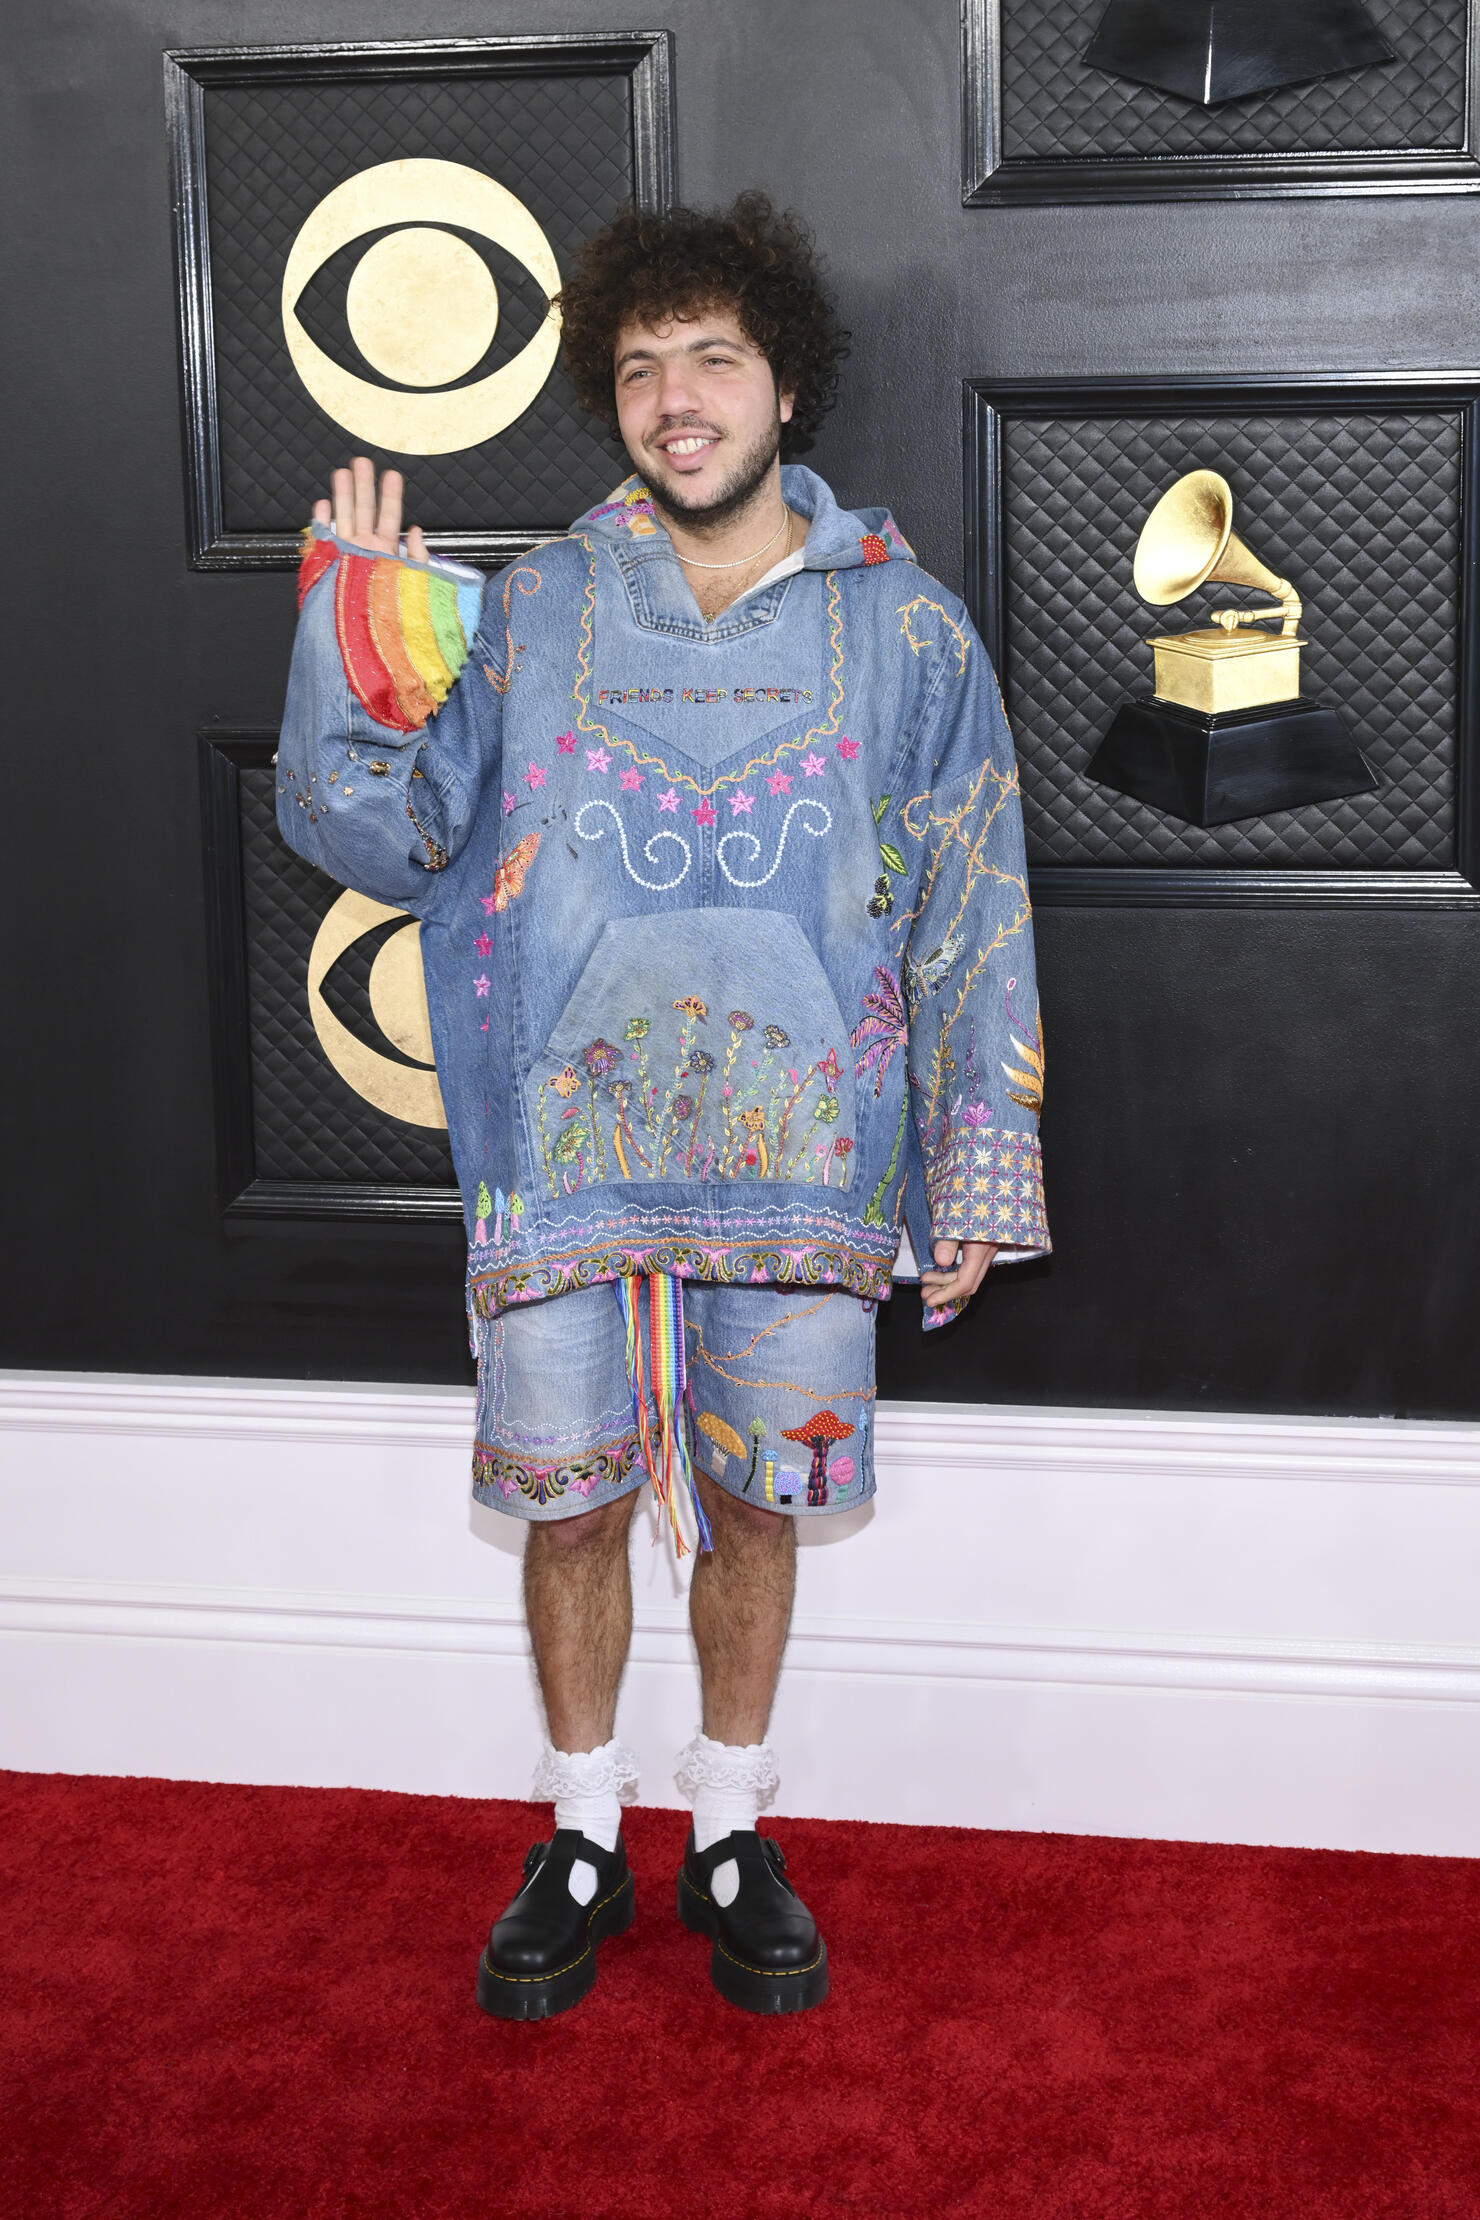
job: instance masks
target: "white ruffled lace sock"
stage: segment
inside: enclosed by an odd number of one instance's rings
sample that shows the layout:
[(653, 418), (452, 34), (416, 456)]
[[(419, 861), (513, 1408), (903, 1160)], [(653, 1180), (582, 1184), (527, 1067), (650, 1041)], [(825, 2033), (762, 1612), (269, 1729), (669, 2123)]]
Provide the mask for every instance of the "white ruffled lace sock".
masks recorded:
[[(576, 1829), (608, 1853), (615, 1848), (620, 1830), (622, 1804), (634, 1802), (638, 1784), (636, 1758), (614, 1738), (591, 1752), (561, 1752), (547, 1742), (536, 1768), (533, 1790), (536, 1800), (553, 1800), (555, 1829)], [(570, 1889), (577, 1902), (588, 1903), (596, 1887), (596, 1869), (587, 1860), (576, 1860), (571, 1868)]]
[(753, 1829), (759, 1812), (770, 1803), (780, 1782), (774, 1749), (767, 1743), (744, 1746), (725, 1745), (700, 1732), (681, 1753), (675, 1778), (680, 1791), (692, 1800), (696, 1850), (703, 1851), (735, 1829)]

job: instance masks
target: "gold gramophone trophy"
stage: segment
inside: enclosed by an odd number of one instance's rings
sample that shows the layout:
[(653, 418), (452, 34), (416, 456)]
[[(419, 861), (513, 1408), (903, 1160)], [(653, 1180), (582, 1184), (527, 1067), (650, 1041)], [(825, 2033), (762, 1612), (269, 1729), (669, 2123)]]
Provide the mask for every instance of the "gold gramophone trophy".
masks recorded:
[(1124, 701), (1086, 772), (1090, 778), (1176, 817), (1204, 827), (1374, 790), (1379, 782), (1333, 709), (1300, 699), (1301, 601), (1293, 586), (1262, 563), (1232, 530), (1233, 500), (1227, 481), (1206, 468), (1184, 475), (1157, 502), (1142, 528), (1134, 560), (1135, 589), (1152, 606), (1165, 608), (1210, 581), (1267, 591), (1281, 603), (1279, 630), (1269, 631), (1253, 611), (1215, 610), (1210, 626), (1153, 636), (1154, 695)]

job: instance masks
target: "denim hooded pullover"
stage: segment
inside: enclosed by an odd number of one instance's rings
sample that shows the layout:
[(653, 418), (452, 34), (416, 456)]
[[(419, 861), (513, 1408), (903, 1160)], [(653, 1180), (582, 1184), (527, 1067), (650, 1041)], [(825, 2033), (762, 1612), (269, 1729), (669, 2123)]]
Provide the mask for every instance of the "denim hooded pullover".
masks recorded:
[(783, 496), (809, 523), (804, 551), (706, 625), (643, 485), (632, 478), (570, 530), (493, 577), (364, 553), (315, 526), (300, 571), (301, 615), (278, 758), (278, 824), (293, 848), (341, 882), (418, 917), (436, 1061), (466, 1211), (470, 1309), (488, 1319), (510, 1306), (636, 1275), (820, 1285), (885, 1297), (905, 1223), (918, 1257), (939, 1237), (998, 1242), (1005, 1258), (1048, 1250), (1037, 1129), (1043, 1067), (1016, 767), (993, 669), (961, 603), (921, 570), (886, 512), (843, 512), (817, 475), (785, 466)]

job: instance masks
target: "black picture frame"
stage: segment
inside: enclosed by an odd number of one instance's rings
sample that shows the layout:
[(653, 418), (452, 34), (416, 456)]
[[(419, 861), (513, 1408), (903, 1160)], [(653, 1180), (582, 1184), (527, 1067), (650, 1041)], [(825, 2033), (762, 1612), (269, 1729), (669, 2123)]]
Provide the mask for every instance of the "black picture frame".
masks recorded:
[(1460, 508), (1454, 870), (1238, 869), (1212, 864), (1191, 868), (1098, 864), (1030, 866), (1033, 900), (1044, 907), (1180, 906), (1184, 907), (1317, 906), (1480, 909), (1480, 664), (1475, 636), (1475, 608), (1480, 556), (1480, 374), (1363, 372), (1319, 379), (1277, 376), (1022, 380), (969, 379), (964, 386), (964, 544), (968, 605), (995, 665), (1007, 670), (1003, 425), (1014, 416), (1104, 419), (1214, 413), (1233, 415), (1442, 409), (1461, 418)]
[[(168, 51), (163, 58), (166, 123), (170, 153), (189, 559), (196, 570), (292, 569), (302, 553), (297, 533), (229, 531), (225, 529), (206, 165), (207, 95), (219, 86), (361, 82), (375, 79), (519, 74), (625, 76), (630, 86), (635, 205), (660, 212), (671, 204), (675, 190), (671, 31), (569, 33), (432, 40), (194, 48)], [(538, 530), (457, 530), (428, 533), (429, 544), (445, 555), (492, 568), (565, 531), (569, 519), (561, 516)]]
[(1058, 159), (1014, 157), (1004, 142), (1002, 110), (1003, 13), (1015, 0), (962, 0), (962, 118), (963, 204), (968, 207), (1269, 197), (1468, 193), (1480, 190), (1480, 53), (1475, 0), (1467, 8), (1464, 120), (1459, 147), (1221, 154), (1187, 153)]
[(270, 1179), (259, 1176), (254, 1128), (251, 1032), (240, 784), (242, 770), (274, 763), (278, 736), (272, 729), (210, 729), (199, 734), (202, 825), (205, 866), (205, 939), (209, 983), (218, 1206), (227, 1218), (355, 1219), (445, 1222), (462, 1218), (462, 1201), (456, 1186)]

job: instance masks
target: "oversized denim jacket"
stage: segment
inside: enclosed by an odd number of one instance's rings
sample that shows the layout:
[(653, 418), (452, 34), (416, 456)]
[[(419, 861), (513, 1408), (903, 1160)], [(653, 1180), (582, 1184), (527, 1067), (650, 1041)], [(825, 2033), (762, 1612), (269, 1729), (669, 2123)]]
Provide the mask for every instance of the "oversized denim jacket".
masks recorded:
[(801, 569), (761, 584), (706, 625), (641, 482), (632, 478), (570, 530), (493, 577), (366, 554), (315, 527), (300, 575), (302, 609), (278, 758), (278, 823), (292, 847), (339, 881), (418, 917), (436, 1060), (468, 1225), (470, 1306), (483, 1315), (627, 1274), (828, 1286), (886, 1296), (904, 1224), (922, 1259), (934, 1237), (992, 1240), (1007, 1258), (1048, 1250), (1037, 1133), (1043, 1066), (1017, 777), (1010, 734), (990, 663), (961, 603), (925, 573), (884, 511), (844, 512), (813, 472), (786, 467), (784, 498), (810, 520)]

